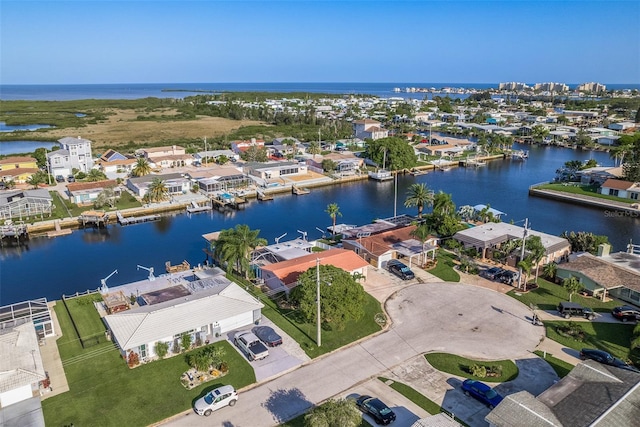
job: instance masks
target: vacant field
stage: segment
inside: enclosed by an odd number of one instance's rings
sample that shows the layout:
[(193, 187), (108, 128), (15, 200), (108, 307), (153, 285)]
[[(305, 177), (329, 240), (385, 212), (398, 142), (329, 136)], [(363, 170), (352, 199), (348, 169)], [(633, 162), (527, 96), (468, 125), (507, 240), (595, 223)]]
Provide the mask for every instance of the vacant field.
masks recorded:
[(79, 136), (93, 141), (92, 148), (96, 149), (112, 148), (116, 149), (120, 146), (129, 145), (131, 142), (140, 146), (156, 145), (163, 141), (211, 138), (226, 134), (245, 126), (264, 125), (264, 123), (253, 121), (238, 121), (215, 117), (201, 116), (194, 120), (137, 120), (137, 116), (144, 116), (157, 117), (162, 116), (169, 117), (176, 114), (176, 110), (166, 109), (148, 114), (129, 109), (105, 110), (107, 116), (105, 121), (79, 128), (54, 129), (38, 133), (39, 137), (50, 136), (52, 141), (67, 136)]

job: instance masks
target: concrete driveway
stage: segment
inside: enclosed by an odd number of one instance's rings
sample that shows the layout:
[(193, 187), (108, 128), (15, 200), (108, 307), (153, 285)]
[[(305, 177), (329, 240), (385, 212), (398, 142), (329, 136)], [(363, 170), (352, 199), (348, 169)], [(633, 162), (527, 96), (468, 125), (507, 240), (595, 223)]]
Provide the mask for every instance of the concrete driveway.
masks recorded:
[[(490, 290), (453, 283), (423, 283), (402, 289), (385, 304), (393, 322), (389, 330), (371, 338), (324, 356), (286, 374), (242, 392), (237, 405), (220, 411), (205, 419), (188, 411), (173, 418), (166, 424), (177, 426), (207, 425), (248, 426), (256, 427), (277, 425), (304, 412), (316, 404), (335, 396), (342, 396), (356, 384), (364, 383), (375, 376), (389, 372), (429, 351), (445, 351), (477, 359), (519, 359), (528, 357), (543, 336), (542, 328), (533, 326), (527, 318), (530, 314), (529, 309), (513, 299)], [(450, 400), (445, 390), (445, 401)]]

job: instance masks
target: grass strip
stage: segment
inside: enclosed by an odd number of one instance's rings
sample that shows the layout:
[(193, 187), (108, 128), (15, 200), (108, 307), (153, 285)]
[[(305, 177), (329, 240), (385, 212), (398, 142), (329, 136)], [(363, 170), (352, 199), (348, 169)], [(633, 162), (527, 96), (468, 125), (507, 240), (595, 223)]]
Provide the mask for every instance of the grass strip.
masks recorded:
[[(515, 379), (518, 375), (519, 371), (515, 363), (510, 360), (488, 361), (478, 361), (447, 353), (427, 353), (425, 356), (426, 360), (436, 369), (456, 376), (478, 380), (485, 382), (506, 382)], [(475, 365), (487, 367), (496, 367), (501, 374), (500, 376), (488, 376), (482, 377), (473, 375), (470, 368)]]
[(553, 368), (557, 375), (561, 378), (565, 377), (573, 368), (574, 366), (569, 363), (557, 358), (552, 355), (547, 353), (546, 355), (541, 351), (537, 350), (533, 353), (540, 357), (544, 360)]

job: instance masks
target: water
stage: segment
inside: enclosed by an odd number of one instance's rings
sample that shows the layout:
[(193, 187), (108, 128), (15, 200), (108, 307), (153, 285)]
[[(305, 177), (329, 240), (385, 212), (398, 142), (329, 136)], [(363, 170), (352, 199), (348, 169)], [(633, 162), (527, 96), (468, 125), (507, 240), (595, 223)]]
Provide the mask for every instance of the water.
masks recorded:
[(527, 217), (534, 229), (556, 235), (566, 230), (587, 231), (608, 235), (616, 250), (623, 250), (630, 238), (640, 243), (640, 218), (608, 215), (602, 210), (528, 196), (528, 185), (552, 179), (557, 169), (569, 160), (594, 158), (599, 164), (612, 165), (608, 154), (552, 147), (516, 147), (530, 150), (530, 158), (524, 162), (501, 160), (489, 162), (487, 166), (475, 169), (456, 168), (445, 172), (437, 171), (415, 177), (408, 175), (398, 177), (397, 203), (394, 203), (395, 186), (393, 181), (381, 183), (369, 181), (312, 189), (311, 193), (303, 196), (281, 195), (268, 202), (251, 201), (243, 210), (223, 214), (216, 211), (192, 215), (180, 214), (164, 217), (161, 221), (123, 227), (113, 224), (102, 230), (76, 230), (70, 235), (53, 238), (34, 238), (21, 248), (0, 248), (0, 305), (43, 296), (57, 300), (61, 295), (99, 287), (100, 281), (117, 268), (118, 273), (107, 281), (110, 287), (146, 278), (146, 272), (135, 268), (137, 264), (163, 271), (166, 260), (175, 265), (185, 259), (195, 266), (205, 260), (203, 249), (206, 243), (201, 234), (233, 227), (237, 224), (247, 224), (253, 229), (261, 229), (260, 235), (273, 244), (275, 238), (287, 233), (282, 241), (302, 236), (299, 231), (307, 232), (309, 240), (319, 238), (332, 221), (325, 211), (328, 204), (337, 203), (342, 214), (337, 223), (364, 224), (376, 219), (393, 216), (395, 212), (416, 215), (416, 208), (406, 209), (403, 204), (407, 188), (414, 182), (425, 182), (432, 190), (450, 193), (458, 206), (484, 204), (507, 213), (503, 220), (520, 224)]
[(45, 148), (50, 151), (53, 147), (60, 146), (60, 144), (56, 142), (49, 142), (26, 140), (19, 140), (15, 141), (0, 141), (0, 155), (20, 154), (27, 153), (33, 153), (38, 148)]
[[(486, 89), (498, 87), (498, 83), (418, 83), (414, 82), (362, 83), (306, 83), (163, 83), (141, 84), (106, 84), (74, 85), (0, 85), (0, 100), (46, 100), (55, 101), (85, 99), (135, 99), (147, 97), (170, 98), (181, 98), (198, 94), (202, 91), (214, 92), (227, 91), (235, 92), (240, 91), (271, 92), (301, 92), (339, 94), (368, 94), (383, 97), (424, 98), (429, 94), (417, 93), (396, 93), (392, 91), (396, 87), (441, 88), (445, 87)], [(612, 84), (607, 86), (608, 89), (640, 89), (640, 84)], [(449, 94), (451, 98), (466, 97), (466, 95)]]
[(6, 125), (6, 122), (0, 121), (0, 132), (26, 131), (30, 131), (39, 129), (50, 128), (50, 125), (42, 124), (18, 125)]

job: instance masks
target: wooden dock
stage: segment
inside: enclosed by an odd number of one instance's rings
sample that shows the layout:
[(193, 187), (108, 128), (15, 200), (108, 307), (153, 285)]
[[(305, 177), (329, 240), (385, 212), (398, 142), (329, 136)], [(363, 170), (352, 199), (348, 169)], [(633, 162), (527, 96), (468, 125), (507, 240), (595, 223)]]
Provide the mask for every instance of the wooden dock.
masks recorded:
[(109, 214), (104, 211), (93, 210), (89, 210), (82, 213), (78, 218), (78, 220), (82, 225), (84, 227), (88, 225), (100, 227), (105, 227), (109, 220)]
[(0, 241), (7, 239), (14, 239), (19, 242), (20, 240), (24, 240), (28, 239), (27, 225), (22, 222), (15, 224), (10, 220), (6, 220), (5, 225), (0, 226)]
[(156, 214), (137, 217), (124, 217), (119, 210), (116, 214), (118, 223), (122, 226), (147, 222), (159, 220), (161, 216)]
[(293, 185), (292, 188), (292, 193), (295, 195), (303, 195), (311, 193), (309, 192), (311, 191), (307, 188), (302, 188), (298, 187), (295, 185)]
[(58, 221), (57, 219), (54, 223), (55, 230), (47, 232), (47, 237), (51, 238), (70, 234), (72, 233), (72, 230), (67, 228), (62, 230), (59, 219)]
[(189, 213), (196, 213), (200, 212), (211, 211), (213, 208), (211, 204), (205, 205), (203, 206), (198, 204), (194, 201), (192, 201), (190, 206), (187, 206), (186, 211)]
[(266, 201), (273, 200), (273, 195), (262, 192), (258, 190), (257, 191), (257, 199), (261, 201)]

